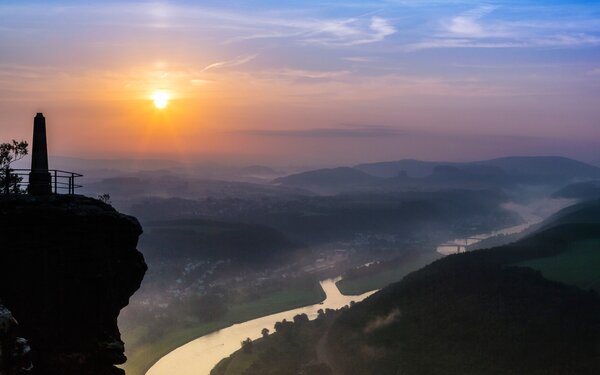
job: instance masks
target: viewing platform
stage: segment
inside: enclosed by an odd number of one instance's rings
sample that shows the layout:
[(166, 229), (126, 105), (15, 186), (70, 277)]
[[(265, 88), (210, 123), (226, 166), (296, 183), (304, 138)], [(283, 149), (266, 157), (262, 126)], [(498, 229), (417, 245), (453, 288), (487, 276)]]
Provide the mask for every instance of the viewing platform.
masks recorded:
[[(56, 194), (75, 194), (76, 189), (83, 187), (81, 184), (78, 184), (76, 179), (84, 175), (74, 172), (60, 170), (50, 169), (46, 171), (50, 174), (50, 192)], [(16, 184), (23, 192), (35, 188), (47, 188), (49, 182), (45, 181), (42, 182), (30, 181), (30, 175), (33, 170), (31, 169), (12, 169), (10, 172), (11, 176), (15, 176), (21, 179)], [(9, 193), (12, 189), (15, 183), (3, 186), (1, 192), (5, 194)]]
[[(3, 181), (0, 185), (0, 193), (7, 194), (17, 194), (26, 193), (32, 195), (67, 194), (71, 195), (75, 194), (75, 189), (83, 187), (76, 183), (76, 178), (84, 176), (78, 173), (67, 171), (53, 169), (49, 169), (48, 164), (47, 138), (46, 131), (46, 120), (42, 113), (37, 113), (34, 120), (31, 160), (31, 169), (15, 169), (10, 167), (10, 161), (0, 169), (0, 180)], [(24, 143), (25, 150), (20, 155), (22, 156), (27, 154), (27, 143)]]

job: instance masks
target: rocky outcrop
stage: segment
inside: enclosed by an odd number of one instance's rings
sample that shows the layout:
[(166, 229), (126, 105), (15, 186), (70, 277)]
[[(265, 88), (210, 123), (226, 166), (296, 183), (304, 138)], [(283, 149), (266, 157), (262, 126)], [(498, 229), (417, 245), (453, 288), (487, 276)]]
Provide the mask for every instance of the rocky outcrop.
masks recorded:
[(18, 336), (18, 324), (8, 309), (4, 306), (0, 304), (0, 374), (5, 375), (19, 375), (28, 374), (32, 367), (30, 355), (30, 348), (27, 342), (24, 338)]
[[(110, 206), (94, 199), (78, 196), (53, 196), (37, 197), (23, 196), (0, 196), (0, 299), (18, 323), (18, 328), (11, 326), (7, 335), (7, 342), (14, 343), (17, 338), (24, 337), (31, 348), (32, 374), (73, 375), (94, 375), (123, 374), (122, 370), (114, 366), (125, 362), (124, 347), (117, 325), (118, 312), (128, 304), (130, 296), (138, 289), (147, 268), (141, 253), (136, 250), (138, 238), (142, 231), (137, 219), (119, 213)], [(2, 341), (0, 349), (4, 353), (8, 344)], [(0, 367), (0, 372), (12, 373)]]

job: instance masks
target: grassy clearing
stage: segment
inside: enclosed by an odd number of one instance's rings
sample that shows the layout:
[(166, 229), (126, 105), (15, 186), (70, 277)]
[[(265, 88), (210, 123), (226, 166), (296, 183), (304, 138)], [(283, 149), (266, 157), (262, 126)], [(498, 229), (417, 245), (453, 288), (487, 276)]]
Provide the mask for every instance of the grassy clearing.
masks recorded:
[(230, 306), (228, 311), (220, 320), (202, 323), (183, 323), (191, 318), (182, 316), (180, 325), (174, 326), (164, 331), (169, 332), (158, 340), (151, 342), (141, 342), (145, 333), (153, 328), (141, 325), (132, 330), (123, 333), (123, 339), (126, 344), (128, 360), (122, 368), (126, 370), (128, 375), (142, 375), (160, 358), (180, 346), (199, 337), (234, 324), (267, 315), (295, 308), (318, 303), (324, 300), (325, 295), (320, 285), (316, 282), (311, 285), (299, 286), (273, 292), (256, 299)]
[(562, 253), (552, 257), (541, 258), (519, 263), (516, 265), (533, 268), (540, 271), (545, 278), (577, 286), (584, 289), (593, 289), (600, 292), (600, 239), (587, 240), (575, 242), (569, 246), (568, 251)]
[(363, 277), (350, 279), (343, 279), (336, 284), (343, 295), (359, 295), (369, 291), (382, 288), (390, 284), (401, 280), (404, 276), (425, 266), (440, 257), (437, 253), (432, 252), (431, 254), (424, 254), (418, 257), (412, 258), (403, 263), (392, 268), (386, 269)]

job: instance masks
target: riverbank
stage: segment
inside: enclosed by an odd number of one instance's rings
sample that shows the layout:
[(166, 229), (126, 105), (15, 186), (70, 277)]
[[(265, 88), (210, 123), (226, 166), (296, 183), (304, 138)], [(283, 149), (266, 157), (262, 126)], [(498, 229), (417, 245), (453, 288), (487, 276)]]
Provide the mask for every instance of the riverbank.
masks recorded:
[(326, 295), (320, 285), (315, 281), (313, 287), (297, 287), (268, 294), (254, 300), (230, 306), (221, 319), (208, 322), (200, 322), (190, 317), (184, 318), (181, 325), (169, 327), (168, 333), (151, 342), (140, 342), (146, 331), (153, 327), (141, 326), (132, 331), (123, 333), (123, 339), (126, 344), (126, 353), (128, 360), (122, 367), (128, 375), (143, 375), (161, 358), (177, 348), (197, 338), (211, 333), (238, 323), (304, 306), (317, 304), (325, 300)]
[(373, 272), (368, 272), (365, 276), (344, 278), (337, 282), (336, 285), (342, 294), (347, 295), (359, 295), (368, 291), (382, 288), (392, 283), (397, 282), (410, 273), (417, 270), (434, 261), (441, 258), (441, 255), (434, 252), (419, 254), (399, 263), (391, 262), (389, 266), (383, 265), (383, 267), (376, 265), (367, 266), (374, 268)]
[(182, 375), (208, 375), (214, 366), (223, 359), (239, 349), (241, 341), (247, 338), (254, 339), (260, 338), (263, 327), (272, 330), (275, 323), (292, 319), (295, 315), (304, 314), (310, 319), (315, 319), (318, 315), (318, 311), (322, 309), (338, 309), (349, 304), (353, 301), (357, 302), (365, 298), (375, 291), (358, 296), (345, 296), (341, 294), (335, 285), (336, 280), (328, 279), (320, 283), (327, 297), (323, 302), (266, 316), (240, 323), (200, 337), (172, 351), (159, 360), (147, 373), (147, 375), (169, 375), (173, 374)]
[(514, 203), (507, 203), (503, 204), (504, 209), (513, 212), (521, 217), (522, 221), (520, 224), (504, 228), (499, 228), (490, 232), (473, 235), (466, 238), (452, 240), (438, 246), (436, 252), (413, 255), (401, 261), (395, 260), (390, 261), (387, 267), (385, 263), (372, 266), (373, 270), (369, 271), (370, 266), (364, 269), (364, 276), (354, 277), (346, 277), (338, 282), (337, 286), (344, 295), (357, 295), (369, 290), (380, 289), (392, 283), (400, 281), (404, 276), (425, 266), (441, 257), (462, 252), (468, 251), (470, 246), (480, 243), (485, 243), (494, 239), (498, 240), (497, 245), (502, 245), (513, 239), (519, 239), (516, 235), (524, 233), (534, 225), (542, 222), (546, 218), (557, 212), (561, 209), (575, 203), (573, 199), (539, 199), (527, 205), (521, 205)]
[[(274, 334), (254, 340), (250, 346), (245, 349), (239, 349), (219, 362), (211, 371), (209, 375), (241, 375), (251, 367), (253, 373), (258, 374), (267, 373), (284, 374), (298, 373), (314, 375), (332, 375), (324, 370), (324, 359), (319, 356), (325, 353), (325, 340), (328, 331), (337, 314), (330, 309), (327, 314), (322, 314), (312, 325), (307, 321), (299, 319), (282, 327)], [(316, 365), (300, 368), (298, 361), (308, 358)], [(292, 334), (296, 338), (293, 343), (287, 340)], [(283, 346), (289, 349), (282, 352)]]

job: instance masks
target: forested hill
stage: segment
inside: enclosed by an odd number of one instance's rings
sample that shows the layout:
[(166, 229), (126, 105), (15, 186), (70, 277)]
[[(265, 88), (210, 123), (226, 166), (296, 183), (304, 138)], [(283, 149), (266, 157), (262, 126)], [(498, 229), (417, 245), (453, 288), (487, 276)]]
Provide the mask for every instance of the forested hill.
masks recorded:
[(583, 223), (600, 223), (600, 198), (597, 198), (581, 202), (571, 206), (569, 206), (561, 210), (544, 221), (540, 226), (540, 230), (547, 229), (551, 227), (564, 224)]
[(367, 187), (373, 184), (380, 183), (381, 179), (372, 175), (350, 167), (340, 167), (329, 169), (319, 169), (300, 173), (274, 179), (274, 183), (286, 186), (292, 186), (310, 189), (315, 189), (320, 192), (332, 192), (338, 189), (344, 190), (356, 187)]
[(469, 162), (443, 162), (408, 160), (362, 164), (351, 167), (343, 167), (313, 170), (277, 178), (272, 182), (280, 187), (303, 189), (319, 194), (333, 194), (354, 191), (391, 191), (432, 190), (454, 188), (478, 189), (496, 187), (510, 188), (514, 189), (522, 185), (550, 186), (558, 189), (569, 183), (600, 179), (600, 168), (572, 159), (554, 156), (545, 156), (541, 157), (507, 157), (495, 159)]
[(410, 177), (423, 177), (431, 174), (437, 166), (452, 166), (460, 168), (482, 166), (500, 168), (510, 175), (527, 176), (549, 176), (569, 179), (574, 178), (600, 178), (600, 168), (592, 165), (568, 158), (555, 156), (513, 156), (487, 160), (460, 163), (454, 162), (432, 161), (406, 160), (373, 163), (356, 165), (355, 168), (366, 173), (381, 177), (394, 177), (404, 170)]
[[(600, 343), (600, 299), (596, 291), (600, 285), (600, 224), (584, 224), (559, 225), (511, 245), (447, 257), (412, 274), (345, 312), (337, 319), (329, 334), (328, 344), (336, 365), (345, 374), (474, 374), (599, 374), (598, 347)], [(589, 267), (576, 267), (582, 263)]]
[(564, 198), (587, 199), (596, 199), (600, 198), (600, 180), (593, 180), (591, 181), (579, 182), (568, 185), (557, 191), (553, 194), (553, 197), (558, 198)]
[(174, 220), (149, 222), (145, 224), (145, 232), (140, 241), (140, 246), (144, 249), (146, 257), (150, 259), (183, 259), (187, 258), (198, 259), (232, 259), (250, 263), (276, 262), (289, 255), (291, 251), (305, 247), (299, 242), (293, 241), (277, 230), (263, 225), (226, 222), (196, 219)]
[[(237, 354), (219, 367), (217, 372), (227, 368), (227, 375), (294, 374), (311, 368), (311, 374), (380, 375), (406, 374), (411, 375), (482, 375), (531, 374), (535, 375), (600, 374), (600, 227), (598, 205), (595, 201), (581, 204), (564, 211), (539, 231), (513, 244), (446, 257), (408, 275), (401, 281), (385, 288), (362, 302), (340, 312), (327, 312), (314, 322), (296, 324), (256, 343), (254, 355)], [(244, 361), (245, 365), (237, 372), (229, 364)]]

